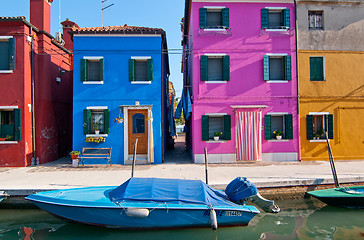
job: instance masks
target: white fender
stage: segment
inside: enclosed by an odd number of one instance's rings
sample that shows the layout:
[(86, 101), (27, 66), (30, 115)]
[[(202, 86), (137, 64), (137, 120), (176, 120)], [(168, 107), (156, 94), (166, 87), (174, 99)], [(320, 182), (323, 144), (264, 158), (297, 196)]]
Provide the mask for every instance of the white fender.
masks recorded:
[(149, 210), (144, 208), (127, 208), (125, 211), (126, 215), (130, 217), (148, 217), (149, 215)]
[(218, 229), (217, 218), (216, 213), (214, 209), (211, 209), (210, 212), (210, 216), (211, 226), (214, 231), (216, 231), (217, 227)]

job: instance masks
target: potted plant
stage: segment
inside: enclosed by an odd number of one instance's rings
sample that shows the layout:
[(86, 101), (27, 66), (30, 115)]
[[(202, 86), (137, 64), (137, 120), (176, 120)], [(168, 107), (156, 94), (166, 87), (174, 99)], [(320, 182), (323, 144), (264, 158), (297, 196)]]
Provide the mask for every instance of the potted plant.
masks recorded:
[(13, 141), (14, 139), (14, 137), (9, 135), (8, 134), (5, 138), (5, 141)]
[(282, 138), (283, 131), (279, 130), (275, 130), (273, 133), (275, 136), (277, 140), (281, 140)]
[(98, 122), (94, 122), (94, 125), (93, 123), (95, 130), (95, 134), (98, 135), (99, 135), (100, 131), (100, 126), (102, 125), (102, 121)]
[(79, 151), (71, 151), (70, 153), (72, 160), (73, 160), (77, 159), (80, 153)]
[(219, 137), (223, 134), (221, 132), (215, 131), (214, 134), (214, 140), (217, 141), (219, 140)]
[(123, 118), (122, 117), (118, 117), (114, 119), (114, 122), (119, 123), (123, 123)]

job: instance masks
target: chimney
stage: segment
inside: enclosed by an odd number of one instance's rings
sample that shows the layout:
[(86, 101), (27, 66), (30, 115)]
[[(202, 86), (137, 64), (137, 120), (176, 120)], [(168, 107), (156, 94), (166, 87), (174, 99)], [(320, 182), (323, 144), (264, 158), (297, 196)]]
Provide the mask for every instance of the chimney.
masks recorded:
[(41, 31), (45, 31), (49, 33), (50, 33), (50, 24), (51, 26), (50, 20), (51, 8), (51, 4), (54, 0), (30, 0), (30, 20), (31, 24), (38, 28)]
[(64, 47), (67, 49), (72, 51), (73, 49), (73, 41), (72, 37), (70, 33), (74, 28), (79, 28), (79, 26), (75, 23), (71, 21), (67, 18), (66, 20), (61, 23), (63, 27), (63, 39), (65, 42), (65, 43)]

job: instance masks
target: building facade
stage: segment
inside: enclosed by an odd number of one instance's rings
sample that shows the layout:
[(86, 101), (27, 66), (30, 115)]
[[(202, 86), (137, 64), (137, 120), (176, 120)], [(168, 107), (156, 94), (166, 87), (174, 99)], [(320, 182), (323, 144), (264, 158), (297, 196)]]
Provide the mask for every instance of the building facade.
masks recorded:
[(363, 66), (364, 58), (364, 3), (358, 0), (342, 1), (304, 1), (298, 0), (297, 4), (299, 89), (300, 101), (299, 100), (301, 131), (301, 146), (302, 160), (328, 160), (327, 145), (324, 134), (327, 132), (335, 159), (342, 160), (364, 159), (364, 129), (362, 122), (364, 115), (364, 70)]
[[(218, 163), (245, 161), (292, 161), (299, 159), (299, 123), (298, 119), (295, 24), (295, 8), (294, 1), (217, 1), (203, 1), (187, 0), (185, 6), (185, 15), (183, 21), (183, 42), (184, 52), (183, 61), (184, 83), (184, 91), (189, 91), (192, 103), (192, 115), (190, 120), (186, 121), (188, 144), (192, 150), (193, 159), (195, 163), (204, 162), (204, 149), (206, 148), (209, 162)], [(219, 136), (219, 140), (214, 140), (214, 136)]]
[(49, 162), (67, 154), (71, 148), (71, 130), (72, 88), (72, 53), (67, 49), (50, 34), (50, 6), (53, 0), (30, 0), (30, 23), (23, 17), (0, 17), (0, 93), (1, 97), (0, 102), (0, 167), (21, 167), (33, 164)]
[[(86, 28), (72, 28), (74, 47), (74, 73), (73, 96), (73, 149), (81, 151), (83, 147), (112, 148), (111, 164), (132, 164), (135, 140), (138, 138), (136, 164), (157, 163), (162, 163), (167, 140), (169, 136), (167, 113), (168, 81), (169, 71), (166, 34), (162, 29), (126, 26)], [(101, 159), (84, 159), (85, 164), (107, 164)]]

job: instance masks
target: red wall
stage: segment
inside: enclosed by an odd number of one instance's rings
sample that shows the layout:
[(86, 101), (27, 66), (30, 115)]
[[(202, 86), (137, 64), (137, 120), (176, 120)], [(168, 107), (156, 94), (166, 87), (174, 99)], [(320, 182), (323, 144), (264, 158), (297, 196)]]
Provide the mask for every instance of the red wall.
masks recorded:
[[(72, 56), (68, 54), (52, 43), (50, 38), (43, 33), (39, 33), (33, 32), (35, 41), (35, 102), (36, 136), (36, 155), (41, 163), (53, 161), (66, 154), (71, 150), (72, 132), (72, 60)], [(28, 106), (31, 102), (31, 52), (30, 43), (26, 41), (26, 36), (29, 35), (29, 27), (25, 25), (22, 21), (0, 21), (0, 36), (14, 36), (16, 40), (16, 66), (13, 73), (0, 73), (0, 106), (18, 106), (22, 111), (22, 140), (17, 143), (11, 144), (0, 144), (0, 167), (10, 166), (14, 167), (29, 166), (33, 156), (32, 133), (32, 118), (30, 110)], [(66, 72), (61, 77), (61, 83), (56, 83), (56, 77), (59, 77), (59, 67)]]

